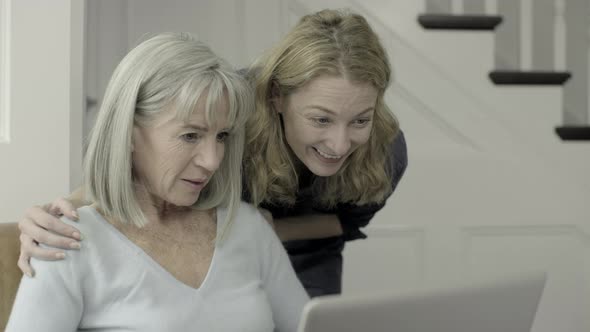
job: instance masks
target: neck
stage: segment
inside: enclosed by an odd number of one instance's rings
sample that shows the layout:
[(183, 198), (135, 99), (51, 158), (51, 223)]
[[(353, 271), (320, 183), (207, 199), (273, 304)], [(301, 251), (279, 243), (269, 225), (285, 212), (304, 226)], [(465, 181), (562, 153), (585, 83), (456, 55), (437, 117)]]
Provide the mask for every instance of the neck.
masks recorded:
[(150, 222), (165, 223), (171, 220), (177, 220), (188, 215), (195, 210), (190, 206), (177, 206), (166, 201), (151, 192), (144, 186), (139, 184), (135, 186), (135, 192), (139, 206), (147, 218)]

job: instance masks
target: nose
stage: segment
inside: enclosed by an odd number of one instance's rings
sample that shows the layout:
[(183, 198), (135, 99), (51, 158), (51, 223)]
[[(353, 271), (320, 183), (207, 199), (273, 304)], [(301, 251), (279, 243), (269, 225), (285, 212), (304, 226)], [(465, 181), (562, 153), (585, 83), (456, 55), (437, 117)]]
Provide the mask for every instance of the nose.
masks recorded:
[(219, 167), (223, 158), (224, 154), (224, 145), (218, 143), (214, 136), (213, 139), (208, 139), (202, 143), (201, 147), (197, 147), (197, 151), (198, 150), (193, 159), (194, 164), (205, 169), (211, 173), (215, 172)]
[(328, 133), (328, 137), (326, 145), (331, 150), (330, 153), (341, 156), (345, 154), (350, 150), (351, 144), (351, 139), (349, 131), (346, 126), (338, 127), (334, 128), (331, 132)]

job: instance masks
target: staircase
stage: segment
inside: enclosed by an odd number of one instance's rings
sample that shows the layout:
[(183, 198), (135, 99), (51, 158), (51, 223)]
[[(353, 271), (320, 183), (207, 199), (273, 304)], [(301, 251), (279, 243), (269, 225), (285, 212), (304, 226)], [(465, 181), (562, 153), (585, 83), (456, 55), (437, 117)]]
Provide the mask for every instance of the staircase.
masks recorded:
[[(446, 11), (451, 11), (452, 3), (431, 0), (426, 2), (426, 9), (428, 13), (419, 15), (418, 22), (424, 29), (437, 30), (479, 30), (494, 31), (503, 20), (503, 15), (439, 13)], [(495, 85), (553, 85), (564, 86), (573, 74), (569, 71), (543, 70), (496, 69), (489, 72), (489, 77)], [(578, 114), (566, 124), (556, 127), (555, 131), (562, 140), (579, 140), (586, 141), (590, 140), (590, 126), (588, 121), (588, 99), (575, 98), (571, 93), (565, 95), (563, 107), (573, 107)], [(571, 46), (566, 48), (566, 65), (586, 61), (586, 69), (590, 60), (587, 56), (589, 36), (582, 30), (582, 34), (578, 33), (579, 27), (590, 26), (590, 20), (583, 21), (583, 15), (580, 20), (575, 20), (575, 24), (567, 24), (564, 36)], [(532, 17), (532, 25), (543, 18), (542, 14), (549, 14), (557, 22), (561, 19), (567, 18), (570, 22), (576, 18), (578, 12), (590, 13), (588, 3), (572, 1), (568, 2), (558, 1), (551, 3), (538, 1), (532, 9), (532, 14), (540, 14)], [(576, 75), (580, 75), (582, 79), (572, 81), (565, 89), (580, 92), (589, 90), (588, 79), (590, 72), (581, 70)], [(517, 1), (510, 3), (498, 3), (499, 10), (511, 14), (526, 7)], [(508, 21), (510, 27), (504, 34), (518, 34), (522, 28), (522, 24), (518, 25)], [(550, 35), (544, 35), (543, 38), (556, 38), (557, 33)], [(522, 42), (512, 46), (522, 50)], [(563, 119), (568, 121), (568, 115), (564, 109)], [(531, 29), (533, 36), (542, 32)], [(518, 63), (518, 59), (513, 58), (511, 63)], [(539, 38), (533, 38), (533, 42), (542, 41)], [(546, 25), (550, 22), (538, 23)], [(519, 16), (519, 22), (524, 20)], [(507, 43), (497, 43), (503, 46)], [(542, 44), (548, 43), (543, 39)], [(553, 45), (558, 43), (549, 43)]]

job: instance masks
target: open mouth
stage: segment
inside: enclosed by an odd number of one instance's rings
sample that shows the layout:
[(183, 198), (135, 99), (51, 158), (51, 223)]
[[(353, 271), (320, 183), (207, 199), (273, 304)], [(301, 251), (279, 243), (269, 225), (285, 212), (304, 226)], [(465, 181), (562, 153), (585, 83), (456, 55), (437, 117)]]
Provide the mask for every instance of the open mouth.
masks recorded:
[(318, 149), (314, 147), (313, 148), (314, 150), (317, 154), (319, 156), (324, 160), (328, 162), (337, 162), (342, 159), (342, 156), (337, 156), (325, 153)]

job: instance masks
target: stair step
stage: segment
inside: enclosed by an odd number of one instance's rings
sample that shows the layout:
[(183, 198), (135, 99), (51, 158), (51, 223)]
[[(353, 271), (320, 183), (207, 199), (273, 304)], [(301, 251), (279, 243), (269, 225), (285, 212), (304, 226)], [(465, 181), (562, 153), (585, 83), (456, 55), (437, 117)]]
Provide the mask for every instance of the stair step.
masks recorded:
[(559, 127), (556, 127), (555, 130), (557, 134), (562, 140), (566, 140), (568, 141), (573, 140), (577, 141), (582, 140), (590, 140), (590, 126), (563, 126)]
[(519, 71), (499, 70), (495, 70), (489, 73), (489, 76), (493, 83), (500, 85), (563, 85), (571, 76), (570, 72), (535, 71)]
[(441, 14), (423, 14), (418, 16), (418, 21), (423, 28), (428, 29), (460, 30), (494, 30), (497, 25), (502, 21), (502, 17), (495, 15), (463, 15)]

